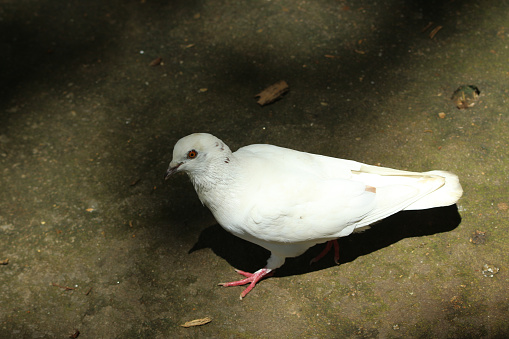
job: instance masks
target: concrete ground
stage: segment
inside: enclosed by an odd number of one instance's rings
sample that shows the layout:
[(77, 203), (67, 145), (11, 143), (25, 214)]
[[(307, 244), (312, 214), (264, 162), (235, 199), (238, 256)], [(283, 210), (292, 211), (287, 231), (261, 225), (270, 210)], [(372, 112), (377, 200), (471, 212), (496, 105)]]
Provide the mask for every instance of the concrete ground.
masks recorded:
[[(508, 199), (509, 1), (360, 1), (338, 0), (299, 1), (281, 0), (158, 1), (154, 0), (108, 1), (0, 0), (0, 313), (0, 338), (66, 338), (80, 330), (79, 338), (324, 338), (501, 338), (509, 336), (509, 272)], [(214, 133), (234, 149), (250, 143), (269, 143), (305, 151), (416, 171), (443, 169), (459, 174), (465, 194), (455, 207), (397, 214), (363, 233), (341, 239), (341, 265), (334, 265), (331, 255), (312, 267), (307, 262), (323, 248), (318, 246), (289, 261), (274, 276), (263, 281), (241, 302), (238, 297), (242, 287), (221, 288), (216, 283), (238, 279), (233, 269), (255, 270), (264, 266), (268, 252), (225, 233), (198, 199), (185, 174), (162, 181), (177, 139), (197, 131)], [(279, 101), (261, 108), (253, 96), (279, 79), (287, 81), (291, 90)], [(458, 110), (450, 97), (460, 85), (475, 85), (480, 91), (480, 98), (472, 108)], [(213, 321), (203, 326), (184, 328), (181, 323), (209, 316)], [(160, 57), (160, 65), (148, 65)]]

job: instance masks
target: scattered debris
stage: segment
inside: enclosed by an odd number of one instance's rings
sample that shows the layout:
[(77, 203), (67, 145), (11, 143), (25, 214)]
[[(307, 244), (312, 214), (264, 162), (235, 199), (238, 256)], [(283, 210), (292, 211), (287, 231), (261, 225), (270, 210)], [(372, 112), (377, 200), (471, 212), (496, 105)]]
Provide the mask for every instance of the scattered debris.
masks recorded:
[(212, 319), (208, 317), (204, 317), (206, 318), (192, 320), (187, 322), (180, 326), (187, 328), (191, 327), (204, 325), (211, 322), (212, 320)]
[(7, 258), (3, 260), (0, 260), (0, 265), (8, 265), (9, 259)]
[(79, 337), (80, 333), (80, 332), (77, 328), (76, 330), (75, 328), (74, 333), (72, 333), (69, 337), (69, 338), (73, 338), (74, 339)]
[(150, 62), (149, 66), (153, 67), (156, 66), (161, 65), (162, 61), (162, 59), (163, 58), (159, 57)]
[(473, 232), (471, 237), (470, 238), (470, 242), (477, 245), (478, 244), (485, 244), (486, 240), (486, 232), (485, 232), (477, 230), (474, 232)]
[(72, 287), (62, 286), (55, 283), (51, 283), (52, 286), (58, 287), (63, 289), (67, 291), (70, 290), (74, 290), (76, 289)]
[(458, 310), (466, 307), (462, 298), (458, 296), (453, 296), (450, 300), (451, 305), (450, 305), (449, 309), (456, 310)]
[(509, 208), (509, 204), (502, 202), (497, 204), (498, 209), (502, 211), (507, 211)]
[(485, 277), (489, 277), (490, 278), (494, 277), (494, 275), (498, 273), (500, 269), (499, 268), (489, 264), (484, 264), (483, 268), (482, 273)]
[(260, 106), (263, 106), (271, 103), (275, 101), (286, 93), (289, 89), (289, 87), (285, 80), (281, 80), (266, 88), (261, 92), (254, 96), (260, 98), (257, 102)]
[(472, 85), (465, 85), (458, 87), (450, 99), (454, 102), (458, 109), (466, 109), (474, 106), (478, 100), (480, 94), (480, 90), (476, 86)]
[(134, 186), (138, 183), (140, 182), (141, 178), (138, 178), (134, 179), (132, 182), (131, 180), (130, 186)]

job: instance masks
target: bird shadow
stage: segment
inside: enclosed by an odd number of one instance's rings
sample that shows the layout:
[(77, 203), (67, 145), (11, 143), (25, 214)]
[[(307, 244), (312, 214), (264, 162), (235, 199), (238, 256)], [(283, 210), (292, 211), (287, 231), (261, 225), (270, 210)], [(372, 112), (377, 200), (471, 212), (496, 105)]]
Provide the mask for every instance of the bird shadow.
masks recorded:
[[(455, 204), (450, 206), (416, 211), (402, 211), (373, 225), (364, 232), (356, 233), (338, 239), (340, 255), (339, 264), (351, 262), (360, 257), (389, 246), (405, 238), (425, 236), (451, 231), (461, 223), (461, 217)], [(224, 259), (233, 267), (244, 271), (253, 272), (265, 266), (271, 252), (254, 244), (241, 239), (225, 231), (220, 225), (216, 224), (205, 229), (201, 233), (198, 240), (188, 253), (209, 247), (217, 255)], [(302, 274), (325, 269), (336, 266), (333, 259), (333, 251), (316, 263), (310, 264), (311, 259), (318, 255), (324, 248), (323, 243), (312, 247), (298, 258), (287, 258), (286, 262), (282, 267), (277, 269), (275, 276), (282, 277)]]

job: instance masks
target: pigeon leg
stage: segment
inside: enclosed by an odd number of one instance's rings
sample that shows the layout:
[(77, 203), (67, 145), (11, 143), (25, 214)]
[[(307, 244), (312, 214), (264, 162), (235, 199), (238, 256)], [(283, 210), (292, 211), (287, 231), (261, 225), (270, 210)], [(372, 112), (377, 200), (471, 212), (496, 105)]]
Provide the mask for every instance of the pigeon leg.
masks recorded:
[(339, 265), (339, 245), (337, 240), (333, 240), (334, 250), (334, 260), (337, 265)]
[(223, 283), (218, 284), (225, 287), (237, 286), (244, 285), (250, 283), (250, 284), (240, 295), (240, 299), (243, 299), (255, 286), (258, 281), (265, 277), (271, 276), (273, 273), (272, 269), (264, 268), (259, 270), (254, 273), (245, 272), (240, 270), (236, 270), (236, 272), (246, 277), (246, 278), (239, 281)]
[(318, 255), (310, 261), (310, 265), (318, 261), (324, 257), (330, 250), (334, 245), (334, 260), (336, 264), (339, 264), (339, 245), (337, 241), (338, 240), (332, 240), (327, 242), (325, 249)]

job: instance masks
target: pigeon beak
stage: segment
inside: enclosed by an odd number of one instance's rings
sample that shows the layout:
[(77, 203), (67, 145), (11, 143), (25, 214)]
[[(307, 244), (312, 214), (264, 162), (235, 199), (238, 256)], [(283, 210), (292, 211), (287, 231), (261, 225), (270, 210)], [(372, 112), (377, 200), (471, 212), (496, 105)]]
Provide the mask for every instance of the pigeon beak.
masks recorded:
[(166, 180), (172, 175), (177, 172), (178, 172), (179, 167), (183, 164), (182, 162), (173, 166), (172, 167), (170, 162), (170, 166), (166, 172), (164, 179)]

